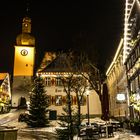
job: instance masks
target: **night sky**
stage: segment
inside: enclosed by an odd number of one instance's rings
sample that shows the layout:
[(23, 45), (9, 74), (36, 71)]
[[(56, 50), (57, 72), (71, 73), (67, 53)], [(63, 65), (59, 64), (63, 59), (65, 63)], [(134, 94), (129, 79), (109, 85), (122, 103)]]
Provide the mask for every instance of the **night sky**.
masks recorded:
[[(28, 15), (32, 20), (32, 34), (36, 39), (36, 62), (38, 65), (45, 51), (54, 51), (67, 50), (71, 48), (85, 50), (91, 58), (93, 60), (98, 62), (98, 65), (104, 68), (111, 62), (120, 40), (123, 35), (124, 13), (124, 8), (125, 0), (109, 0), (105, 1), (93, 0), (91, 1), (87, 0), (83, 2), (81, 1), (58, 1), (51, 0), (47, 1), (43, 0), (34, 1), (36, 0), (28, 0), (29, 10)], [(0, 6), (0, 54), (0, 72), (12, 72), (13, 61), (14, 47), (17, 35), (21, 33), (21, 28), (22, 18), (27, 14), (26, 10), (27, 4), (27, 0), (12, 0), (5, 0)]]

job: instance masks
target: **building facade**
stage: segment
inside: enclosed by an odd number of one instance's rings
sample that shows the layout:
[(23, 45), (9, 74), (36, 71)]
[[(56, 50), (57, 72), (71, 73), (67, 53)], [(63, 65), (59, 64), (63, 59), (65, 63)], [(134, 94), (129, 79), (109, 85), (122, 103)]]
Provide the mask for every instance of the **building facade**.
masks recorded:
[[(38, 72), (37, 71), (37, 75), (40, 75), (44, 80), (45, 85), (45, 89), (47, 93), (47, 95), (49, 95), (50, 100), (50, 104), (49, 109), (51, 110), (55, 110), (57, 113), (57, 115), (61, 116), (63, 112), (63, 108), (66, 104), (66, 93), (64, 89), (64, 87), (62, 83), (62, 77), (68, 77), (72, 74), (69, 70), (68, 72), (68, 66), (65, 65), (65, 60), (67, 59), (61, 55), (58, 56), (54, 54), (56, 53), (46, 52), (45, 56), (43, 60), (43, 64), (40, 65), (43, 66), (44, 66), (44, 62), (46, 63), (46, 67), (40, 68)], [(81, 103), (81, 114), (85, 116), (87, 115), (89, 109), (89, 113), (91, 117), (96, 116), (101, 116), (101, 104), (99, 98), (99, 97), (95, 91), (94, 90), (90, 90), (85, 92)], [(75, 93), (73, 92), (71, 92), (72, 105), (76, 110), (77, 104), (77, 98)], [(86, 107), (88, 107), (87, 101), (87, 97), (89, 100), (89, 108)], [(79, 75), (74, 75), (74, 77), (77, 77)], [(87, 95), (87, 92), (89, 92), (89, 95)]]
[[(123, 71), (119, 74), (122, 80), (121, 81), (125, 80), (121, 86), (125, 84), (124, 88), (127, 96), (128, 113), (126, 112), (126, 117), (128, 115), (131, 119), (138, 118), (140, 118), (139, 116), (140, 106), (140, 78), (139, 74), (140, 64), (140, 20), (140, 1), (138, 0), (126, 0), (125, 6), (125, 10), (124, 29), (124, 35), (122, 49), (122, 53), (119, 54), (122, 55), (122, 66), (120, 67), (116, 67), (116, 60), (113, 60), (107, 72), (107, 77), (110, 93), (114, 91), (115, 92), (119, 90), (121, 89), (123, 89), (118, 86), (119, 81), (117, 77), (117, 73), (120, 71)], [(116, 101), (111, 101), (112, 100), (111, 97), (110, 97), (111, 107), (112, 105), (114, 106), (112, 108), (115, 106), (115, 102)], [(121, 115), (121, 111), (119, 111), (119, 115)], [(116, 73), (115, 68), (118, 69)], [(124, 78), (124, 76), (126, 72), (126, 76)], [(110, 80), (109, 76), (110, 78), (112, 74), (112, 77)], [(116, 77), (115, 80), (113, 77)], [(114, 86), (115, 91), (113, 89)], [(121, 107), (120, 110), (122, 110)], [(114, 102), (114, 105), (113, 104), (113, 102)], [(112, 73), (111, 71), (112, 69)], [(117, 82), (116, 80), (117, 78)]]
[(127, 117), (129, 116), (128, 105), (129, 102), (128, 101), (127, 83), (127, 79), (125, 71), (125, 67), (123, 63), (123, 39), (121, 39), (121, 40), (118, 47), (112, 62), (109, 67), (106, 73), (107, 79), (107, 83), (109, 91), (109, 98), (110, 116), (111, 116), (119, 118), (122, 117)]
[(131, 51), (132, 47), (130, 44), (131, 44), (130, 33), (131, 30), (129, 24), (129, 18), (131, 14), (131, 12), (133, 8), (135, 2), (139, 0), (125, 0), (125, 8), (124, 23), (124, 38), (123, 53), (123, 64), (126, 60), (127, 56), (128, 56), (130, 51)]
[(7, 112), (9, 111), (11, 104), (11, 88), (10, 81), (10, 77), (8, 73), (0, 73), (0, 113)]
[(128, 56), (125, 62), (127, 78), (128, 82), (129, 97), (130, 101), (130, 116), (132, 119), (136, 118), (140, 118), (139, 114), (140, 110), (140, 5), (139, 0), (135, 0), (131, 9), (131, 11), (128, 18), (129, 34), (129, 46), (131, 47), (131, 51), (130, 51)]

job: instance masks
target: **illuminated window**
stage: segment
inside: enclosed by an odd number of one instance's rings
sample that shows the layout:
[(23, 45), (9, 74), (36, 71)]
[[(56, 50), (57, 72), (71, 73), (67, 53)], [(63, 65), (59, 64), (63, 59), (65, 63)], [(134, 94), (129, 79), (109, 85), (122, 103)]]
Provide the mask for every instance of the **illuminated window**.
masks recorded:
[(62, 105), (62, 95), (55, 95), (55, 105), (58, 106)]
[(56, 80), (56, 86), (62, 86), (62, 81), (60, 77), (57, 77)]
[(50, 77), (46, 77), (45, 81), (46, 85), (47, 86), (51, 86), (51, 78)]

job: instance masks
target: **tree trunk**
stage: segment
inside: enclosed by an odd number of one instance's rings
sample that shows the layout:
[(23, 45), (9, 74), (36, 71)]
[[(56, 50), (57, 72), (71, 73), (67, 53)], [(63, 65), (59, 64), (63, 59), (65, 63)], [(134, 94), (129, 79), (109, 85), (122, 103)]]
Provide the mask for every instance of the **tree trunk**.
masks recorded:
[(105, 120), (109, 120), (109, 103), (108, 90), (106, 83), (104, 84), (103, 85), (103, 92), (104, 93), (100, 94), (100, 98), (102, 111), (102, 119)]
[(73, 140), (73, 126), (72, 115), (71, 102), (70, 93), (69, 91), (68, 98), (68, 109), (70, 122), (70, 140)]
[(77, 126), (78, 130), (78, 136), (80, 136), (80, 131), (81, 119), (81, 106), (80, 101), (78, 96), (77, 94), (77, 98), (78, 108), (78, 128)]

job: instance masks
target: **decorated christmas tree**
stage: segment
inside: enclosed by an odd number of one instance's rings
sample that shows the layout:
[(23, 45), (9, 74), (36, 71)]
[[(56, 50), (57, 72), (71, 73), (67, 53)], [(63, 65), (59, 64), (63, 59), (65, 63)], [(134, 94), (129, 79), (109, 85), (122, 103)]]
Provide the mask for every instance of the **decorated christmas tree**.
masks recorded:
[(30, 101), (29, 116), (28, 125), (32, 127), (43, 127), (48, 126), (49, 122), (47, 116), (46, 116), (48, 112), (48, 108), (49, 104), (48, 97), (44, 89), (43, 79), (41, 77), (37, 77), (37, 79), (36, 77), (33, 84), (33, 88), (30, 96)]

